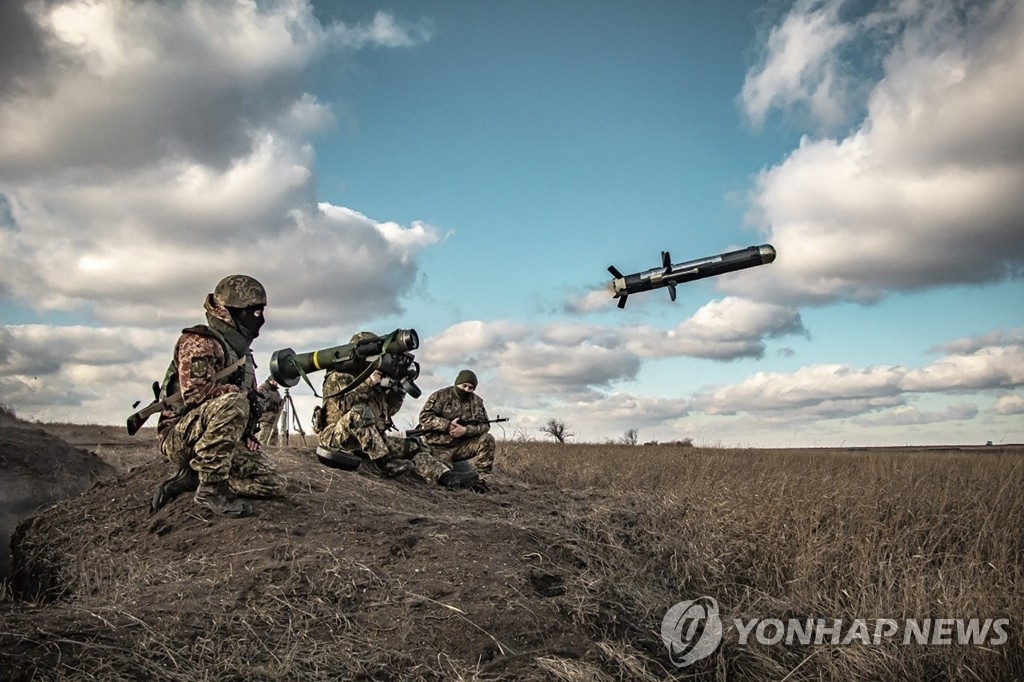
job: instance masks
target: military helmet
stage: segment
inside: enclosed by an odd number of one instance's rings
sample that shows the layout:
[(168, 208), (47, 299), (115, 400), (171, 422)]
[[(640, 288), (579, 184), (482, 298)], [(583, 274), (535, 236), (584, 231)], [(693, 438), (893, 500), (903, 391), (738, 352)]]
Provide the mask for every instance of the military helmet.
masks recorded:
[(218, 302), (225, 306), (236, 308), (242, 308), (267, 304), (266, 292), (262, 284), (255, 279), (246, 275), (237, 274), (224, 277), (216, 286), (214, 295)]
[(353, 335), (350, 340), (349, 344), (356, 344), (362, 341), (372, 339), (377, 339), (378, 335), (368, 331), (360, 331)]

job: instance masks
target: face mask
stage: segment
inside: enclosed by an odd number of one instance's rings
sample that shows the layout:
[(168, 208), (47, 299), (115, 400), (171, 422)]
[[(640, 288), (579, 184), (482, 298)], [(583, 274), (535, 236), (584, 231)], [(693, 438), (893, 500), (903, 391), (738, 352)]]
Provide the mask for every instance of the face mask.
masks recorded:
[(240, 331), (251, 339), (257, 338), (260, 330), (265, 321), (264, 314), (264, 306), (251, 306), (244, 308), (229, 308), (233, 320)]

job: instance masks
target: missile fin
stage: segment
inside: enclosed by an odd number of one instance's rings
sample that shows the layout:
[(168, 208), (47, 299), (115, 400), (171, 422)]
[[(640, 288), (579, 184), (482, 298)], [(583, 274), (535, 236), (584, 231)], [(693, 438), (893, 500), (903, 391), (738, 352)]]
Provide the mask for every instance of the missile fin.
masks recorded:
[(617, 305), (618, 309), (622, 309), (625, 307), (627, 298), (628, 298), (628, 295), (622, 293), (619, 297), (619, 301)]
[(669, 251), (661, 251), (662, 259), (662, 265), (667, 275), (670, 272), (672, 267), (670, 253)]
[(619, 270), (613, 265), (608, 266), (608, 270), (615, 278), (620, 279), (624, 277)]
[(670, 299), (672, 302), (676, 302), (676, 286), (675, 282), (670, 281), (666, 285), (669, 291)]

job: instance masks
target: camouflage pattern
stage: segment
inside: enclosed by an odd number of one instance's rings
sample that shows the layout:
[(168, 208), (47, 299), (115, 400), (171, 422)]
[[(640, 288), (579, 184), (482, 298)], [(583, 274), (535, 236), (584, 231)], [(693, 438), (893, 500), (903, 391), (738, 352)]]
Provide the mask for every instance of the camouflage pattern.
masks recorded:
[(339, 397), (335, 395), (354, 380), (355, 376), (330, 369), (325, 377), (322, 392), (327, 425), (319, 434), (320, 445), (328, 448), (352, 451), (361, 450), (373, 461), (389, 456), (413, 461), (415, 473), (427, 481), (434, 482), (450, 468), (432, 456), (430, 449), (418, 440), (390, 435), (386, 433), (393, 425), (392, 418), (399, 410), (404, 400), (404, 394), (364, 382), (347, 394)]
[[(229, 392), (248, 391), (255, 388), (255, 365), (248, 348), (249, 342), (238, 333), (229, 312), (209, 294), (204, 304), (208, 324), (184, 329), (175, 346), (173, 356), (162, 385), (160, 397), (165, 398), (179, 391), (183, 397), (183, 403), (169, 407), (162, 411), (158, 425), (158, 433), (161, 437), (183, 414), (206, 401)], [(247, 356), (244, 367), (225, 379), (214, 381), (213, 377), (217, 372), (238, 360), (243, 354)]]
[(272, 497), (282, 494), (286, 483), (285, 477), (279, 473), (275, 464), (260, 451), (250, 451), (242, 441), (249, 417), (249, 402), (245, 393), (231, 392), (207, 401), (187, 412), (165, 435), (160, 444), (161, 450), (166, 458), (177, 465), (187, 464), (198, 473), (200, 484), (209, 485), (226, 480), (235, 494), (251, 497)]
[(453, 420), (459, 419), (461, 423), (471, 420), (486, 422), (488, 418), (483, 400), (475, 394), (467, 394), (464, 398), (454, 385), (437, 390), (428, 397), (421, 410), (419, 417), (419, 428), (432, 429), (421, 437), (442, 462), (454, 462), (473, 458), (476, 469), (486, 472), (493, 468), (496, 445), (494, 438), (489, 432), (491, 424), (483, 423), (466, 426), (466, 434), (457, 440), (447, 432)]
[(221, 305), (239, 308), (257, 305), (267, 305), (267, 299), (266, 292), (262, 284), (253, 278), (246, 275), (229, 275), (221, 280), (216, 286), (213, 295)]
[[(255, 365), (249, 351), (249, 342), (236, 328), (229, 312), (211, 293), (204, 304), (208, 324), (185, 329), (175, 345), (174, 354), (162, 387), (162, 397), (181, 390), (184, 402), (162, 411), (158, 425), (161, 453), (176, 466), (188, 465), (199, 474), (200, 483), (204, 485), (227, 481), (236, 494), (258, 497), (278, 496), (284, 490), (285, 480), (276, 467), (261, 451), (252, 452), (245, 444), (245, 434), (249, 426), (250, 413), (249, 394), (256, 390)], [(241, 369), (215, 382), (213, 375), (243, 357), (245, 362)]]
[(270, 445), (277, 433), (278, 420), (284, 403), (284, 397), (280, 394), (277, 384), (269, 378), (257, 388), (261, 400), (262, 410), (259, 420), (257, 434), (258, 439), (262, 445)]

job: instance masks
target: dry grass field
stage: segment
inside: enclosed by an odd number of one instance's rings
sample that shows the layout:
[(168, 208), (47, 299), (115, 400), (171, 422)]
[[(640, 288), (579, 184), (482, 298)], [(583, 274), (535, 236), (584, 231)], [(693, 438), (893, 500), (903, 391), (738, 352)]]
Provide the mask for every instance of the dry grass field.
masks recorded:
[(636, 624), (654, 622), (673, 601), (708, 595), (716, 598), (728, 618), (834, 618), (853, 619), (1009, 618), (1009, 641), (999, 647), (903, 645), (898, 639), (877, 645), (729, 647), (730, 639), (698, 671), (709, 678), (875, 680), (973, 679), (1024, 680), (1024, 448), (808, 450), (729, 450), (649, 446), (509, 445), (509, 473), (526, 481), (564, 488), (596, 488), (614, 493), (610, 506), (567, 521), (584, 546), (594, 547), (595, 559), (580, 578), (594, 603), (619, 603)]
[[(121, 472), (79, 496), (52, 506), (16, 533), (15, 568), (39, 590), (31, 597), (7, 587), (0, 602), (0, 677), (8, 679), (144, 679), (719, 680), (1023, 680), (1024, 669), (1024, 448), (848, 450), (734, 450), (685, 447), (501, 442), (490, 495), (479, 495), (321, 468), (302, 447), (271, 449), (291, 480), (286, 500), (260, 503), (255, 519), (222, 520), (178, 500), (151, 518), (144, 507), (149, 490), (168, 472), (151, 445), (94, 427), (48, 425), (47, 431), (91, 451)], [(736, 619), (866, 619), (870, 630), (877, 619), (1007, 618), (1007, 640), (996, 644), (905, 644), (897, 637), (847, 644), (740, 644), (731, 623)], [(718, 601), (726, 631), (715, 653), (685, 668), (674, 667), (660, 635), (661, 621), (672, 604), (706, 595)]]

